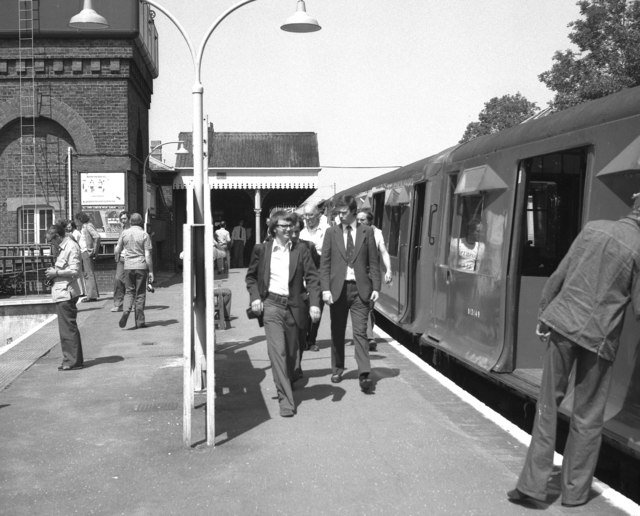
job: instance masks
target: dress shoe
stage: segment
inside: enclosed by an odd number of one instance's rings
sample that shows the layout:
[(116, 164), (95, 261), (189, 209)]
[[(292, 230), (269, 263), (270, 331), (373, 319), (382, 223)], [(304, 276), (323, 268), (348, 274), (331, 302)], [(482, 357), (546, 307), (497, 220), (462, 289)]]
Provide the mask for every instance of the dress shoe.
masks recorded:
[(114, 307), (116, 306), (112, 307), (110, 311), (113, 312), (122, 312), (123, 310), (123, 308), (121, 307)]
[(342, 373), (336, 373), (331, 376), (331, 382), (335, 384), (340, 383), (342, 380)]
[(124, 328), (126, 326), (130, 312), (126, 311), (128, 312), (124, 312), (119, 321), (119, 326), (120, 328)]
[(377, 342), (373, 339), (369, 339), (368, 344), (369, 342), (369, 351), (377, 351)]
[(371, 379), (370, 380), (369, 375), (368, 373), (364, 373), (359, 376), (359, 384), (362, 391), (366, 393), (370, 391), (372, 387), (373, 383)]
[(280, 411), (280, 416), (283, 417), (293, 417), (295, 413), (296, 412), (292, 409), (288, 408), (282, 408), (281, 406)]
[(316, 344), (314, 344), (309, 347), (309, 349), (310, 351), (319, 352), (320, 350), (319, 346)]
[(537, 506), (543, 502), (532, 497), (522, 492), (516, 488), (507, 492), (507, 497), (510, 502), (516, 504), (526, 506)]
[(58, 367), (59, 372), (60, 371), (66, 371), (83, 369), (83, 365), (70, 366), (66, 365), (62, 365)]

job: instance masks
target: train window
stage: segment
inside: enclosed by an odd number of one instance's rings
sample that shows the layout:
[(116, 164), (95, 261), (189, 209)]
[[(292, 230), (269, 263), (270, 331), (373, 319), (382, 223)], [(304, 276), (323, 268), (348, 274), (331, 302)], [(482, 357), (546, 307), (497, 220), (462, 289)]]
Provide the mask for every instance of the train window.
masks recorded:
[(484, 241), (484, 226), (482, 219), (484, 208), (484, 194), (474, 194), (473, 195), (455, 196), (450, 227), (451, 229), (448, 262), (452, 268), (469, 272), (477, 272), (483, 258), (485, 246)]
[(385, 210), (388, 214), (389, 225), (388, 230), (383, 232), (383, 234), (387, 243), (387, 249), (390, 255), (397, 258), (399, 250), (399, 242), (401, 226), (402, 216), (407, 207), (403, 205), (394, 205), (392, 206), (386, 205)]
[(527, 179), (526, 183), (523, 225), (522, 274), (526, 276), (535, 276), (546, 277), (553, 273), (580, 229), (582, 193), (586, 171), (587, 148), (580, 148), (531, 158), (523, 162), (523, 169)]
[(374, 218), (373, 223), (378, 229), (383, 230), (383, 220), (385, 200), (385, 191), (374, 193), (372, 200), (372, 211)]

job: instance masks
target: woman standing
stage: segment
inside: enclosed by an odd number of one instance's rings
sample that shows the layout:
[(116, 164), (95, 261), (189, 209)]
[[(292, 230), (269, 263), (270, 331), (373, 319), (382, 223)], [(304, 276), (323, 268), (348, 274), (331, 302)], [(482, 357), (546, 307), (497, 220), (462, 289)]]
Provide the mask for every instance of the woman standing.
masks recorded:
[(81, 225), (79, 244), (82, 256), (83, 272), (85, 282), (86, 296), (81, 302), (88, 302), (97, 301), (99, 294), (97, 283), (94, 271), (94, 261), (100, 246), (100, 236), (91, 222), (87, 213), (83, 212), (79, 212), (75, 217)]

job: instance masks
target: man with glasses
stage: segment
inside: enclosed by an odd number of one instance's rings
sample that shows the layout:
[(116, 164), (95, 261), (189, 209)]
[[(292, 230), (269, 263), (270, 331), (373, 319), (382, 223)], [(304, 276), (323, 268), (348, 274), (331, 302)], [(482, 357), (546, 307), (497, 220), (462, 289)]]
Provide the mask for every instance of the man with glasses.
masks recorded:
[[(127, 250), (123, 250), (119, 257), (113, 256), (116, 261), (116, 271), (114, 280), (113, 307), (111, 308), (111, 312), (123, 312), (123, 304), (126, 287), (125, 282), (124, 259)], [(119, 213), (119, 218), (122, 228), (121, 232), (129, 228), (130, 224), (129, 220), (130, 216), (129, 212), (124, 210)]]
[(372, 228), (356, 221), (357, 204), (354, 196), (341, 196), (335, 205), (335, 209), (341, 223), (327, 229), (324, 240), (321, 255), (320, 276), (323, 301), (330, 305), (332, 349), (332, 384), (341, 382), (345, 366), (345, 334), (348, 317), (351, 313), (356, 362), (358, 367), (360, 389), (367, 394), (372, 390), (373, 384), (370, 375), (371, 371), (367, 336), (367, 321), (370, 310), (370, 304), (378, 299), (381, 283), (378, 253)]
[(56, 309), (61, 347), (63, 356), (62, 363), (58, 368), (59, 371), (69, 371), (83, 368), (83, 353), (80, 333), (77, 324), (77, 305), (78, 299), (83, 293), (79, 280), (81, 268), (81, 253), (79, 245), (71, 237), (66, 234), (64, 225), (58, 223), (50, 227), (47, 233), (47, 242), (59, 250), (54, 265), (45, 271), (46, 278), (53, 283), (51, 292), (52, 298), (56, 305)]
[[(301, 225), (300, 238), (313, 243), (319, 258), (321, 251), (326, 231), (329, 226), (321, 220), (321, 214), (320, 210), (316, 204), (304, 205), (302, 216), (304, 220)], [(306, 349), (315, 352), (319, 351), (316, 341), (324, 304), (321, 299), (320, 304), (320, 318), (317, 322), (309, 324), (304, 344)]]
[(300, 331), (306, 327), (308, 317), (315, 321), (319, 319), (320, 314), (319, 309), (320, 293), (318, 273), (308, 248), (291, 241), (292, 216), (284, 211), (277, 211), (270, 216), (268, 232), (273, 239), (255, 246), (246, 277), (246, 283), (250, 296), (252, 311), (256, 314), (263, 314), (263, 319), (271, 368), (278, 396), (280, 415), (284, 417), (292, 417), (296, 412), (296, 408), (291, 381), (294, 377), (296, 360), (298, 352)]

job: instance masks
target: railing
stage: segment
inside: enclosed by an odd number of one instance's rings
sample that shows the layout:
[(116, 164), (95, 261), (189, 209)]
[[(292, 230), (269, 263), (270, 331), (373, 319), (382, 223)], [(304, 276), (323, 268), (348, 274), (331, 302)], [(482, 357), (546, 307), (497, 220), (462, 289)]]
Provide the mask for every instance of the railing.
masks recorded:
[(51, 292), (51, 288), (46, 283), (45, 270), (54, 264), (51, 247), (47, 245), (31, 244), (22, 245), (18, 244), (0, 245), (0, 298), (14, 296), (44, 295)]

